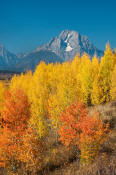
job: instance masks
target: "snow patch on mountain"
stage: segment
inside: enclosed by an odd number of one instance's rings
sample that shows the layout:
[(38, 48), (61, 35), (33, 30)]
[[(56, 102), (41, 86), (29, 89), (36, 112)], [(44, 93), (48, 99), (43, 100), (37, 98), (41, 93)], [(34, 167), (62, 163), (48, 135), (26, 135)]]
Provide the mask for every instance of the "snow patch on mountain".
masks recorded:
[(74, 49), (68, 44), (65, 51), (68, 52), (69, 52)]

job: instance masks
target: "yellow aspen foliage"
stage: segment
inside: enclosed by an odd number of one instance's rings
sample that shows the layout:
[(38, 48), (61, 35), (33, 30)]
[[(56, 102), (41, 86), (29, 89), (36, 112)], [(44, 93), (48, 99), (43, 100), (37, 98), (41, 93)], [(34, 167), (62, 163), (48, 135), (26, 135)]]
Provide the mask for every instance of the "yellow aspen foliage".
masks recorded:
[(61, 67), (59, 63), (56, 63), (55, 66), (52, 62), (51, 64), (48, 64), (47, 67), (47, 72), (46, 72), (48, 77), (47, 80), (46, 84), (47, 83), (48, 92), (48, 96), (51, 94), (55, 94), (56, 93), (57, 85), (59, 82), (58, 75), (60, 71), (59, 68)]
[(116, 48), (115, 48), (112, 55), (113, 63), (113, 68), (116, 64)]
[(4, 82), (1, 81), (0, 84), (0, 114), (1, 112), (3, 107), (3, 103), (5, 96), (6, 87)]
[(13, 91), (18, 88), (22, 89), (28, 97), (29, 93), (29, 88), (31, 87), (29, 87), (32, 80), (32, 72), (30, 71), (26, 72), (28, 73), (23, 74), (23, 73), (20, 75), (14, 75), (10, 82), (10, 90), (14, 90)]
[(112, 73), (111, 82), (111, 90), (110, 91), (111, 99), (114, 100), (116, 99), (116, 64)]
[(46, 105), (49, 94), (48, 83), (47, 85), (48, 80), (47, 65), (43, 62), (41, 62), (37, 67), (34, 74), (33, 73), (33, 78), (31, 83), (30, 94), (30, 98), (32, 103), (31, 106), (31, 115), (30, 124), (37, 130), (39, 137), (43, 137), (47, 132), (47, 120), (46, 122), (47, 114)]
[(99, 71), (100, 66), (98, 58), (95, 56), (97, 55), (95, 55), (92, 60), (92, 77), (93, 83), (92, 84), (91, 99), (91, 103), (94, 104), (99, 104), (101, 94), (100, 90), (101, 90), (100, 86)]
[(106, 44), (106, 49), (104, 53), (104, 55), (101, 59), (100, 68), (100, 74), (101, 86), (103, 95), (102, 96), (100, 100), (100, 103), (109, 102), (110, 100), (110, 92), (111, 80), (111, 76), (113, 68), (113, 62), (112, 55), (112, 51), (109, 45), (110, 44)]
[(111, 81), (111, 91), (110, 89), (111, 100), (115, 100), (116, 98), (116, 50), (115, 48), (112, 56), (113, 58), (113, 66), (114, 68), (112, 72)]
[(81, 62), (79, 68), (79, 77), (81, 84), (81, 101), (85, 103), (86, 104), (90, 104), (91, 91), (92, 85), (92, 75), (91, 77), (92, 73), (92, 69), (90, 57), (89, 57), (85, 52), (81, 58)]
[(78, 101), (82, 100), (81, 99), (81, 82), (79, 78), (79, 66), (81, 62), (81, 59), (78, 54), (77, 54), (72, 62), (71, 67), (72, 71), (72, 75), (75, 77), (75, 81), (76, 85), (75, 84), (76, 88), (75, 86), (76, 90), (77, 95), (76, 93), (77, 102)]
[(99, 70), (99, 60), (95, 54), (94, 57), (92, 59), (92, 78), (95, 79), (95, 76), (98, 74)]
[(78, 54), (76, 54), (76, 57), (75, 55), (73, 62), (72, 60), (71, 66), (74, 72), (77, 73), (78, 72), (78, 68), (80, 64), (81, 60)]
[(101, 100), (104, 95), (103, 93), (103, 89), (101, 88), (103, 88), (102, 81), (103, 81), (100, 76), (100, 73), (98, 73), (98, 74), (95, 78), (92, 85), (91, 99), (91, 103), (95, 105), (95, 104), (99, 104), (103, 102)]
[(77, 84), (76, 77), (74, 74), (73, 69), (71, 67), (71, 62), (66, 62), (61, 65), (60, 70), (61, 71), (57, 72), (58, 74), (58, 80), (57, 89), (55, 94), (51, 94), (49, 99), (48, 102), (48, 109), (49, 117), (51, 118), (53, 127), (58, 128), (59, 124), (59, 117), (60, 113), (64, 110), (66, 106), (69, 106), (71, 102), (77, 100), (78, 98), (79, 93), (78, 92), (78, 88)]

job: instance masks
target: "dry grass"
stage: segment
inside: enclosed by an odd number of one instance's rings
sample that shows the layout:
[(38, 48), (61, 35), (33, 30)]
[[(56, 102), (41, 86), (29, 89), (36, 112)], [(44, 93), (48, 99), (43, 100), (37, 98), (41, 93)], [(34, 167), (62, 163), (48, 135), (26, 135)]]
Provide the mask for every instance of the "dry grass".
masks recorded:
[(105, 122), (109, 122), (110, 123), (110, 127), (113, 129), (114, 128), (116, 128), (116, 101), (106, 104), (102, 105), (97, 105), (93, 107), (91, 107), (90, 106), (89, 111), (91, 115), (96, 111), (99, 112), (101, 119)]
[(78, 173), (74, 175), (116, 175), (116, 154), (113, 155), (109, 157), (107, 154), (101, 154), (92, 164), (84, 167), (82, 167), (76, 172)]
[(48, 136), (45, 138), (43, 156), (43, 174), (48, 173), (50, 171), (52, 171), (58, 168), (62, 168), (60, 167), (64, 166), (70, 162), (71, 162), (75, 159), (77, 158), (78, 154), (78, 152), (77, 147), (74, 146), (66, 147), (60, 143), (59, 143), (57, 139), (57, 135), (56, 131), (52, 130), (52, 132), (49, 132)]

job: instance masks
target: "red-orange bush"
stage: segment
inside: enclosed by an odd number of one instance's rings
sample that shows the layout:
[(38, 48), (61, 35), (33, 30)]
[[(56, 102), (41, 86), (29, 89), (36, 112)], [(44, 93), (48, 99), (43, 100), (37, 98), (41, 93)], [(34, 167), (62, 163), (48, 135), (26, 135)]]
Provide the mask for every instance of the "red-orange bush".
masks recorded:
[(6, 162), (11, 158), (16, 157), (19, 146), (22, 145), (22, 139), (28, 127), (28, 122), (30, 118), (30, 106), (28, 102), (27, 96), (21, 90), (17, 90), (13, 92), (7, 91), (5, 98), (4, 104), (3, 105), (3, 109), (1, 113), (1, 121), (0, 140), (0, 160), (3, 160), (0, 162), (4, 162), (1, 164), (2, 167), (2, 164), (5, 165)]
[(97, 113), (94, 114), (94, 116), (90, 116), (87, 110), (83, 104), (79, 103), (77, 104), (73, 104), (64, 111), (60, 116), (60, 122), (61, 120), (59, 131), (60, 138), (59, 139), (62, 143), (68, 146), (68, 145), (72, 144), (77, 145), (81, 152), (81, 161), (84, 163), (86, 163), (92, 160), (97, 156), (100, 146), (104, 141), (105, 137), (106, 138), (108, 130), (108, 124), (105, 124), (99, 117)]

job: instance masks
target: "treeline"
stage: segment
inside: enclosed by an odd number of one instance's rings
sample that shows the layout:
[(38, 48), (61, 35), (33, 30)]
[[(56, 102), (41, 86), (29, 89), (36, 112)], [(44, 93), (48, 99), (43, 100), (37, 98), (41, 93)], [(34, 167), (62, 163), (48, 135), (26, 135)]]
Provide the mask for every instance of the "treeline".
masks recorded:
[[(15, 75), (12, 79), (8, 88), (6, 88), (4, 84), (0, 82), (0, 110), (1, 116), (0, 123), (1, 127), (0, 144), (0, 153), (5, 166), (9, 161), (13, 163), (17, 161), (22, 162), (26, 162), (27, 166), (31, 162), (32, 164), (36, 162), (36, 167), (40, 159), (36, 160), (37, 156), (41, 151), (37, 149), (37, 142), (40, 146), (40, 140), (47, 135), (48, 131), (50, 127), (62, 130), (59, 134), (64, 141), (61, 142), (65, 143), (66, 136), (64, 133), (66, 133), (65, 129), (61, 129), (64, 125), (67, 128), (75, 127), (73, 124), (69, 127), (69, 123), (73, 120), (72, 116), (82, 116), (78, 111), (75, 115), (72, 106), (70, 105), (75, 104), (79, 110), (78, 103), (89, 105), (94, 105), (108, 102), (116, 98), (116, 52), (113, 53), (108, 43), (103, 57), (102, 56), (100, 60), (95, 56), (91, 59), (86, 53), (81, 56), (76, 55), (74, 60), (65, 62), (61, 64), (60, 63), (54, 64), (46, 64), (42, 62), (38, 65), (34, 73), (30, 71), (24, 74), (19, 75)], [(85, 118), (81, 117), (75, 122), (80, 123), (77, 130), (78, 135), (81, 129), (82, 139), (87, 139), (91, 146), (96, 143), (98, 149), (101, 142), (102, 144), (101, 138), (105, 138), (108, 127), (103, 124), (99, 118), (91, 118), (85, 110), (82, 114)], [(71, 108), (73, 115), (70, 111), (70, 116), (68, 121), (60, 119), (63, 111), (64, 113), (67, 108)], [(100, 134), (96, 128), (101, 127), (101, 136)], [(87, 143), (84, 142), (79, 148), (83, 151), (83, 145)], [(77, 134), (72, 135), (72, 143), (76, 135)], [(85, 126), (88, 121), (91, 125)], [(71, 137), (72, 131), (67, 135)], [(86, 136), (87, 130), (91, 131)], [(27, 157), (30, 157), (29, 162), (27, 162)], [(63, 113), (64, 118), (66, 118), (67, 112), (65, 116)], [(24, 152), (29, 149), (30, 152)], [(91, 128), (92, 122), (94, 127)], [(83, 111), (85, 107), (81, 107)], [(99, 139), (97, 140), (94, 139), (99, 137)], [(84, 123), (82, 122), (82, 118), (83, 118)], [(7, 146), (10, 149), (6, 149)], [(84, 154), (85, 149), (82, 153)], [(86, 148), (87, 152), (89, 150)], [(42, 156), (38, 156), (39, 158)]]

